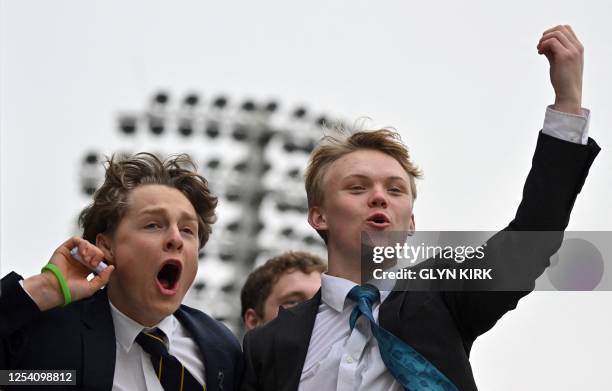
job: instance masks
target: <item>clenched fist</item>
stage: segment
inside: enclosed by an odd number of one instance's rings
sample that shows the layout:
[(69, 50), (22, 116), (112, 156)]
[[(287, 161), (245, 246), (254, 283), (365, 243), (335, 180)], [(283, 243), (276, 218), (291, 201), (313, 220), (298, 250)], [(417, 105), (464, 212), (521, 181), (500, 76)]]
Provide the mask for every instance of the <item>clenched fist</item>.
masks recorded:
[(546, 56), (550, 64), (550, 74), (551, 82), (555, 92), (555, 103), (553, 107), (554, 110), (575, 114), (582, 114), (581, 110), (583, 59), (584, 48), (569, 25), (560, 25), (545, 31), (542, 36), (537, 46), (538, 53)]

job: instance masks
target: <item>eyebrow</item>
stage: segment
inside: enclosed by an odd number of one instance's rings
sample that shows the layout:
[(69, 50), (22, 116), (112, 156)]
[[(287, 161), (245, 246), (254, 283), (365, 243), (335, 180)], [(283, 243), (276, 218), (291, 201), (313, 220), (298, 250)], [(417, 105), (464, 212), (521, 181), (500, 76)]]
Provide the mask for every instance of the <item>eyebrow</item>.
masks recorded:
[(280, 297), (279, 299), (282, 301), (282, 300), (286, 300), (292, 298), (306, 298), (306, 295), (301, 291), (290, 291)]
[[(371, 179), (370, 177), (362, 174), (351, 174), (341, 179), (344, 180), (342, 181), (356, 178), (357, 179), (367, 179), (367, 180)], [(402, 177), (398, 176), (390, 176), (383, 179), (388, 180), (400, 180), (406, 182), (406, 179)]]
[[(140, 211), (139, 215), (166, 215), (167, 213), (167, 209), (158, 207), (153, 207), (155, 208), (148, 208)], [(198, 221), (197, 217), (185, 211), (181, 211), (181, 219), (193, 221)]]

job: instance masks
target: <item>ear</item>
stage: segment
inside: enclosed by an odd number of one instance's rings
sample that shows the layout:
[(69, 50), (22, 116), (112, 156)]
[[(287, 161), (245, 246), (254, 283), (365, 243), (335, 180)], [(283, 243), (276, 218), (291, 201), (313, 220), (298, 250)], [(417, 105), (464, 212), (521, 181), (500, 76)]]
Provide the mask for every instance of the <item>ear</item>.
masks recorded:
[(104, 255), (104, 259), (110, 264), (114, 264), (114, 257), (112, 247), (112, 242), (110, 238), (106, 234), (98, 233), (96, 236), (96, 246), (102, 251)]
[(325, 212), (322, 208), (317, 206), (309, 207), (308, 216), (308, 221), (311, 226), (317, 231), (322, 230), (327, 230), (328, 228), (326, 220)]
[(250, 308), (246, 310), (246, 311), (243, 318), (245, 326), (247, 331), (249, 331), (262, 324), (262, 320), (261, 319), (254, 309)]
[(414, 214), (412, 214), (410, 220), (409, 226), (409, 230), (411, 233), (412, 234), (415, 232), (416, 228), (415, 223)]

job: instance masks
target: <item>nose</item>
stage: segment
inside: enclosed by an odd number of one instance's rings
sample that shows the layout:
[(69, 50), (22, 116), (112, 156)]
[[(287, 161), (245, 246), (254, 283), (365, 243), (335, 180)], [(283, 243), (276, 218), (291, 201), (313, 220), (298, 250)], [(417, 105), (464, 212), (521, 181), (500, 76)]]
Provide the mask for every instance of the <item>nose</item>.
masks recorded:
[(180, 230), (177, 226), (173, 226), (175, 227), (170, 228), (166, 237), (164, 247), (166, 251), (182, 250), (183, 245), (183, 239), (181, 235)]
[(368, 200), (368, 205), (369, 207), (378, 208), (386, 208), (388, 205), (387, 197), (383, 188), (376, 186), (378, 187), (374, 187), (373, 191), (370, 196)]

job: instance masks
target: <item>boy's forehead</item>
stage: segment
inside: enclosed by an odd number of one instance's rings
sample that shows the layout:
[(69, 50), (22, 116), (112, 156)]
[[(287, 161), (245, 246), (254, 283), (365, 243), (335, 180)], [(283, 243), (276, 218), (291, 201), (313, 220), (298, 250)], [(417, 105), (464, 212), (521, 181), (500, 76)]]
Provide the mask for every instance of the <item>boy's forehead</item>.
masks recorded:
[(180, 213), (196, 217), (196, 213), (194, 207), (184, 194), (177, 189), (162, 185), (140, 185), (128, 193), (127, 200), (127, 210), (126, 215), (160, 214), (170, 212)]
[(325, 175), (324, 182), (337, 182), (349, 177), (385, 178), (409, 180), (409, 175), (395, 158), (380, 151), (364, 149), (352, 152), (343, 156), (334, 162), (329, 166)]

